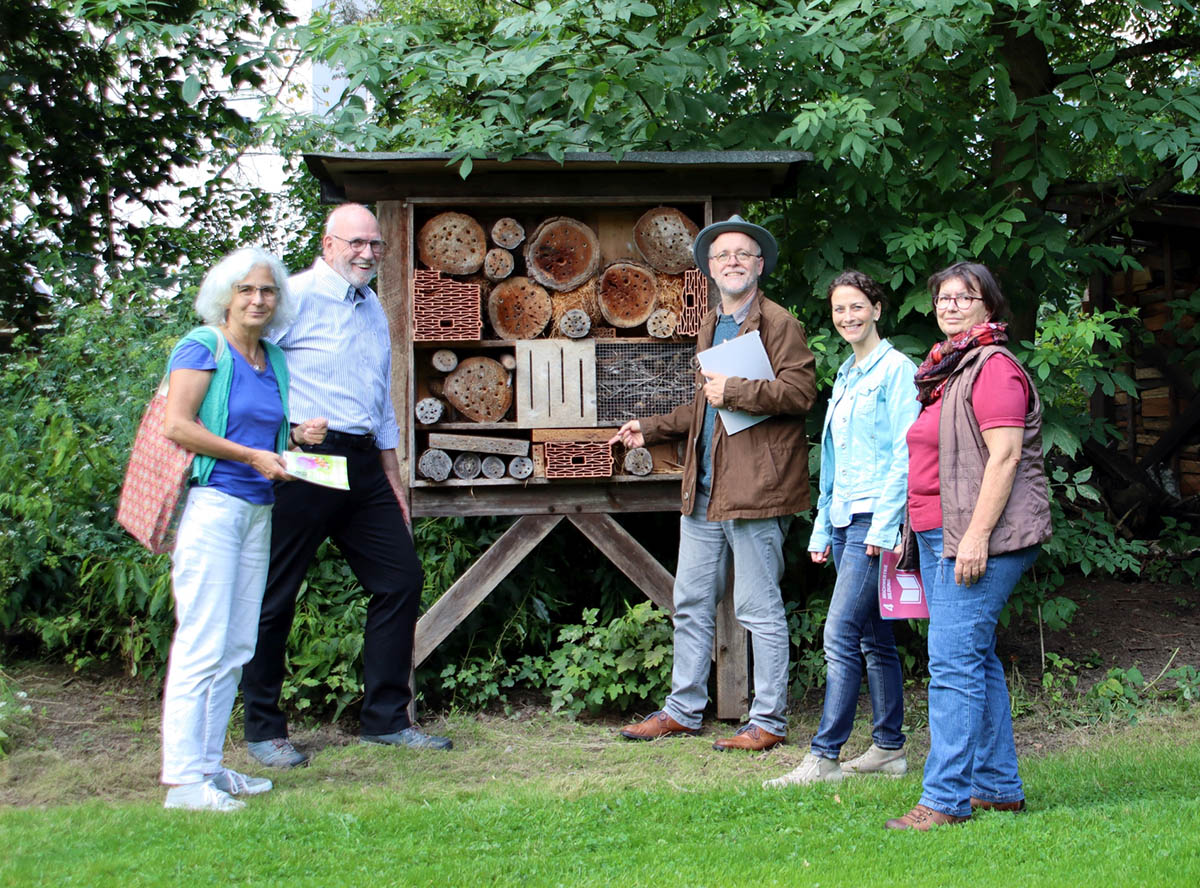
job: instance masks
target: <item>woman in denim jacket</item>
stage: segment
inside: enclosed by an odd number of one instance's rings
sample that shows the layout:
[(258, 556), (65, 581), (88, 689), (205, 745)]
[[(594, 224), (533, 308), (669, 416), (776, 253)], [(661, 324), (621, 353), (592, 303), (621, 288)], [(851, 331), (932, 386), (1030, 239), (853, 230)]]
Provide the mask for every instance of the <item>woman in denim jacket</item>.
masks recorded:
[[(827, 675), (823, 716), (809, 753), (795, 770), (764, 785), (778, 786), (840, 780), (844, 774), (882, 773), (898, 777), (906, 772), (901, 669), (891, 626), (880, 617), (877, 595), (880, 551), (897, 548), (906, 495), (908, 458), (906, 433), (919, 411), (914, 382), (915, 364), (880, 336), (876, 326), (886, 302), (881, 286), (863, 273), (847, 269), (832, 281), (829, 291), (834, 327), (854, 350), (838, 371), (825, 418), (822, 442), (818, 512), (808, 547), (813, 563), (825, 564), (831, 556), (838, 575), (823, 635)], [(862, 678), (862, 655), (865, 659), (873, 713), (873, 743), (865, 753), (841, 766), (838, 760), (854, 721)]]

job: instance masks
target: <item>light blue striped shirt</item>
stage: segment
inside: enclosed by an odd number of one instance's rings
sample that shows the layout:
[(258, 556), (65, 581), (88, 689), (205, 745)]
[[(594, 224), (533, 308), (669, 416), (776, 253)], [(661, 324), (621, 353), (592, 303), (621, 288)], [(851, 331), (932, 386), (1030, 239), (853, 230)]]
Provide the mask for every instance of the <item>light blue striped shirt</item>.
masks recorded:
[(312, 268), (289, 278), (289, 289), (299, 308), (293, 324), (273, 338), (286, 354), (291, 381), (289, 404), (292, 422), (323, 416), (328, 419), (330, 430), (354, 434), (374, 434), (379, 450), (396, 449), (400, 438), (390, 393), (391, 347), (387, 318), (375, 293), (368, 286), (357, 290), (320, 258)]

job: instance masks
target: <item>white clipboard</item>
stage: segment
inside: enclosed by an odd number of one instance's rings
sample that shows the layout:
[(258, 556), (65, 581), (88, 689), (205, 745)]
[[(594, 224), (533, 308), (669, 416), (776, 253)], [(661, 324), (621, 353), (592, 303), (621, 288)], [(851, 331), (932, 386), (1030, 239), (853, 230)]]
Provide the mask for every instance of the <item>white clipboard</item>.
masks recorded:
[[(753, 380), (775, 380), (775, 376), (758, 330), (754, 330), (696, 354), (697, 360), (704, 371)], [(769, 415), (758, 415), (721, 408), (717, 408), (727, 434), (732, 435), (767, 419)]]

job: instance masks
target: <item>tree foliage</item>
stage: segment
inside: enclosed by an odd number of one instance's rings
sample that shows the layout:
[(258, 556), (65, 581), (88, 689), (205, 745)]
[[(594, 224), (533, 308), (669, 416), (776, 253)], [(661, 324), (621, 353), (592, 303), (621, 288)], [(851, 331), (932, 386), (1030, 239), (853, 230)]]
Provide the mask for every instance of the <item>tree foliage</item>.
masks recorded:
[[(99, 292), (101, 281), (137, 263), (166, 264), (188, 255), (199, 243), (192, 228), (216, 234), (215, 216), (250, 216), (254, 197), (226, 198), (228, 161), (255, 138), (254, 124), (232, 107), (231, 96), (240, 90), (262, 88), (268, 65), (280, 60), (265, 40), (289, 21), (284, 0), (161, 3), (146, 0), (3, 0), (0, 40), (0, 278), (0, 319), (29, 330), (46, 307), (48, 290), (74, 287), (76, 293)], [(168, 186), (179, 186), (183, 205), (171, 208), (187, 222), (164, 227)], [(189, 186), (188, 171), (206, 162), (211, 168), (203, 187)], [(41, 276), (49, 286), (39, 293), (34, 283)]]
[[(297, 36), (306, 53), (344, 68), (350, 84), (330, 131), (341, 143), (357, 149), (429, 149), (451, 151), (466, 177), (474, 157), (542, 152), (561, 160), (569, 151), (796, 148), (813, 152), (815, 161), (785, 219), (799, 295), (818, 291), (843, 265), (858, 264), (905, 298), (902, 314), (925, 302), (921, 284), (930, 271), (958, 258), (977, 258), (1002, 272), (1030, 331), (1037, 302), (1075, 289), (1080, 273), (1119, 260), (1101, 237), (1138, 203), (1192, 180), (1200, 162), (1200, 82), (1192, 59), (1200, 45), (1200, 24), (1189, 0), (1039, 2), (1034, 0), (870, 0), (863, 2), (695, 2), (673, 5), (617, 0), (515, 0), (468, 15), (436, 16), (436, 6), (406, 17), (400, 5), (383, 2), (377, 18), (339, 27), (319, 16)], [(1078, 183), (1095, 183), (1122, 197), (1120, 210), (1090, 226), (1073, 231), (1050, 204), (1057, 191)]]

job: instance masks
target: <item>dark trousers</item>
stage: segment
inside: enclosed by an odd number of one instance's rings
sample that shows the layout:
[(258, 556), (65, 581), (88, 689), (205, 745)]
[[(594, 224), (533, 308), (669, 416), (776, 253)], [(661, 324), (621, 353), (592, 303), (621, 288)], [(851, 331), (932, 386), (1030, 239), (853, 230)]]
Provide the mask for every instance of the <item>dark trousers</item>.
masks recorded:
[(376, 450), (355, 450), (327, 445), (305, 449), (347, 456), (350, 491), (341, 491), (300, 481), (276, 483), (272, 517), (271, 558), (254, 656), (244, 668), (241, 685), (244, 697), (246, 739), (251, 742), (287, 736), (287, 721), (279, 707), (287, 640), (294, 616), (296, 596), (317, 548), (328, 537), (334, 541), (369, 597), (363, 649), (365, 688), (360, 720), (360, 732), (371, 735), (399, 731), (411, 725), (407, 710), (412, 698), (410, 683), (415, 628), (424, 576), (411, 537)]

